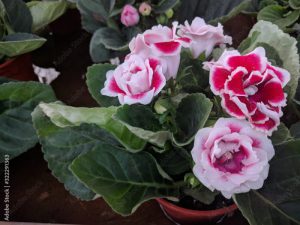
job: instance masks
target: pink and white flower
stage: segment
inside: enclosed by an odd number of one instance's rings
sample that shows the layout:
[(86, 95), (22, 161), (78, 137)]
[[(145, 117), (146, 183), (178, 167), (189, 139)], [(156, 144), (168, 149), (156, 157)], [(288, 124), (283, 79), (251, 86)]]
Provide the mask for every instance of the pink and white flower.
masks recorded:
[(128, 5), (125, 5), (122, 11), (121, 16), (121, 20), (122, 24), (123, 24), (127, 27), (133, 26), (137, 24), (138, 23), (140, 18), (137, 9), (131, 5), (127, 4)]
[(158, 94), (166, 84), (166, 80), (162, 70), (161, 62), (157, 59), (153, 58), (144, 59), (137, 55), (132, 55), (126, 59), (123, 64), (119, 65), (115, 70), (111, 70), (106, 73), (106, 80), (104, 86), (100, 94), (112, 97), (118, 97), (120, 104), (131, 104), (140, 103), (145, 105), (150, 103), (154, 96)]
[(252, 128), (248, 122), (232, 118), (220, 118), (216, 123), (213, 128), (204, 128), (198, 131), (195, 137), (194, 146), (191, 153), (195, 164), (193, 172), (200, 182), (212, 191), (217, 190), (221, 192), (226, 198), (230, 198), (234, 194), (247, 192), (251, 189), (260, 189), (268, 175), (269, 167), (268, 161), (274, 156), (274, 149), (270, 140), (264, 135)]
[(252, 126), (259, 130), (271, 135), (280, 123), (280, 118), (282, 115), (282, 107), (286, 105), (286, 95), (282, 88), (287, 84), (290, 79), (290, 75), (287, 70), (274, 66), (266, 59), (264, 48), (258, 47), (253, 51), (243, 56), (236, 50), (224, 52), (218, 61), (205, 63), (203, 68), (210, 70), (210, 85), (213, 93), (222, 97), (222, 106), (228, 114), (240, 119), (248, 119)]
[(154, 57), (159, 59), (163, 67), (163, 72), (167, 80), (171, 78), (171, 77), (175, 78), (179, 67), (180, 59), (181, 46), (185, 43), (189, 43), (191, 39), (185, 38), (178, 38), (176, 35), (177, 26), (177, 22), (174, 22), (172, 29), (166, 26), (162, 26), (160, 25), (152, 27), (150, 30), (146, 30), (143, 34), (139, 34), (129, 43), (129, 47), (131, 51), (131, 54), (137, 54), (144, 58)]
[(232, 44), (232, 39), (230, 36), (224, 35), (223, 26), (219, 23), (217, 27), (209, 25), (207, 25), (203, 19), (199, 17), (197, 17), (192, 21), (191, 26), (186, 20), (184, 25), (180, 25), (179, 28), (178, 35), (183, 38), (187, 38), (192, 40), (190, 43), (189, 47), (194, 58), (198, 58), (204, 51), (207, 58), (210, 55), (214, 47), (217, 45)]

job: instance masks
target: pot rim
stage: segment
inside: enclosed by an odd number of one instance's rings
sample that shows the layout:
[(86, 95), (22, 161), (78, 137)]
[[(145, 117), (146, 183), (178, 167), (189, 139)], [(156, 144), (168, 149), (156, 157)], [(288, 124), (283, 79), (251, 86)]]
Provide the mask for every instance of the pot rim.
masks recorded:
[(181, 207), (178, 206), (162, 198), (156, 198), (156, 201), (163, 207), (165, 206), (177, 212), (183, 212), (187, 215), (194, 216), (202, 216), (207, 217), (208, 215), (208, 214), (216, 216), (222, 216), (222, 215), (230, 213), (234, 211), (238, 208), (236, 204), (234, 203), (231, 205), (223, 208), (211, 210), (198, 210), (188, 209)]

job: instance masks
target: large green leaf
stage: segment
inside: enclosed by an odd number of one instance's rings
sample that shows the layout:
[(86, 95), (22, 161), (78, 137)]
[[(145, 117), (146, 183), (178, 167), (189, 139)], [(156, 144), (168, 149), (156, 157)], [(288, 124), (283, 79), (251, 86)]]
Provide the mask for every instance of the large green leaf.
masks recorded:
[(96, 47), (100, 44), (102, 44), (106, 47), (105, 48), (118, 51), (125, 50), (128, 48), (128, 44), (126, 40), (126, 37), (114, 29), (108, 27), (104, 27), (97, 30), (94, 34), (91, 41), (90, 48), (98, 48)]
[(206, 95), (199, 93), (191, 94), (183, 98), (181, 102), (180, 102), (176, 111), (176, 116), (175, 118), (176, 122), (176, 126), (178, 129), (176, 134), (174, 134), (175, 142), (180, 146), (189, 144), (193, 139), (198, 130), (202, 128), (205, 124), (206, 120), (207, 120), (212, 108), (213, 104), (209, 99), (204, 96)]
[(277, 145), (289, 140), (290, 138), (291, 140), (291, 135), (289, 130), (282, 122), (278, 127), (276, 131), (274, 131), (271, 137), (271, 138), (273, 145)]
[(1, 42), (0, 40), (0, 55), (5, 55), (9, 57), (12, 57), (17, 56), (26, 53), (30, 52), (42, 46), (46, 41), (47, 40), (36, 35), (27, 33), (15, 33), (5, 36)]
[(289, 0), (289, 4), (291, 8), (296, 9), (300, 9), (300, 1), (298, 0)]
[(152, 198), (163, 197), (178, 196), (178, 186), (173, 183), (162, 175), (162, 170), (156, 162), (153, 156), (146, 152), (142, 152), (135, 154), (130, 153), (122, 149), (112, 145), (102, 144), (96, 147), (91, 151), (86, 154), (79, 157), (74, 161), (70, 167), (72, 171), (79, 179), (96, 193), (101, 195), (104, 199), (111, 207), (116, 212), (123, 215), (128, 215), (134, 212), (140, 204)]
[[(274, 55), (279, 56), (283, 64), (282, 67), (289, 71), (291, 75), (291, 79), (287, 85), (286, 89), (289, 95), (289, 99), (293, 99), (295, 94), (298, 83), (300, 67), (299, 60), (299, 56), (297, 50), (297, 46), (296, 48), (297, 43), (296, 39), (285, 33), (279, 29), (277, 25), (271, 23), (266, 21), (259, 21), (254, 25), (249, 34), (249, 36), (241, 45), (246, 48), (242, 53), (247, 53), (253, 50), (257, 47), (266, 44), (272, 47), (273, 50), (276, 50), (277, 54)], [(254, 34), (255, 38), (252, 38)], [(247, 43), (247, 45), (244, 44)]]
[(186, 172), (191, 170), (193, 166), (193, 161), (190, 154), (185, 149), (172, 146), (171, 149), (170, 149), (166, 151), (161, 154), (157, 153), (155, 156), (158, 162), (166, 173), (172, 176), (177, 175), (181, 175)]
[(300, 10), (296, 10), (290, 11), (285, 7), (278, 5), (270, 5), (260, 10), (257, 16), (257, 20), (262, 20), (269, 21), (277, 25), (282, 29), (284, 30), (288, 27), (294, 24), (298, 19), (300, 15)]
[(123, 107), (119, 108), (114, 116), (114, 118), (123, 124), (133, 133), (139, 137), (160, 147), (163, 147), (166, 141), (170, 136), (170, 131), (164, 131), (157, 118), (150, 108), (146, 106), (140, 105), (124, 105)]
[(97, 145), (102, 141), (114, 143), (114, 141), (111, 135), (110, 135), (99, 127), (91, 124), (83, 124), (79, 126), (62, 128), (55, 125), (42, 111), (40, 107), (37, 107), (32, 114), (34, 126), (37, 131), (44, 155), (45, 160), (48, 162), (48, 166), (52, 173), (60, 182), (64, 183), (65, 188), (72, 194), (77, 197), (84, 200), (92, 200), (96, 194), (86, 187), (75, 177), (73, 175), (69, 169), (69, 166), (76, 157), (87, 152)]
[(0, 85), (0, 157), (0, 162), (2, 162), (4, 154), (9, 154), (11, 159), (19, 155), (35, 145), (38, 141), (35, 131), (32, 124), (31, 113), (36, 106), (41, 101), (49, 102), (55, 100), (55, 94), (49, 86), (35, 82), (10, 82), (8, 83), (4, 83)]
[(191, 21), (196, 17), (198, 16), (204, 18), (206, 22), (207, 21), (213, 20), (224, 16), (231, 13), (232, 14), (231, 12), (235, 10), (235, 6), (236, 7), (240, 10), (244, 9), (244, 5), (243, 7), (239, 7), (240, 4), (247, 4), (247, 8), (251, 3), (252, 2), (249, 0), (230, 0), (232, 1), (216, 0), (213, 1), (209, 0), (183, 0), (185, 1), (181, 1), (181, 4), (178, 10), (178, 16), (179, 22), (183, 22), (186, 20)]
[(57, 103), (50, 103), (48, 104), (42, 103), (39, 105), (42, 110), (50, 119), (55, 125), (62, 128), (72, 126), (78, 126), (84, 123), (89, 124), (93, 124), (97, 125), (113, 135), (118, 141), (130, 151), (135, 152), (139, 151), (143, 149), (145, 145), (145, 141), (139, 138), (131, 132), (129, 131), (127, 127), (112, 118), (112, 115), (117, 112), (117, 107), (99, 108), (92, 108), (76, 107), (67, 106)]
[(97, 101), (99, 105), (104, 107), (111, 106), (115, 106), (119, 105), (119, 103), (118, 98), (114, 97), (115, 98), (101, 95), (100, 91), (104, 86), (104, 84), (106, 80), (106, 74), (109, 70), (113, 70), (117, 67), (116, 66), (109, 64), (96, 64), (89, 67), (88, 66), (87, 75), (87, 84), (89, 91), (93, 98)]
[(82, 24), (83, 28), (87, 30), (89, 32), (93, 32), (95, 31), (106, 24), (109, 17), (113, 9), (115, 4), (115, 0), (78, 0), (77, 2), (77, 6), (80, 11), (82, 18)]
[(290, 129), (290, 134), (291, 132), (292, 137), (296, 138), (300, 138), (300, 122), (296, 122), (298, 123), (293, 124)]
[(236, 203), (243, 214), (247, 219), (251, 225), (293, 225), (300, 224), (300, 166), (299, 168), (300, 160), (300, 140), (295, 141), (290, 141), (276, 147), (276, 152), (275, 156), (271, 161), (269, 175), (262, 189), (258, 190), (253, 190), (247, 193), (239, 194), (234, 197)]
[(65, 0), (58, 0), (56, 1), (32, 1), (28, 3), (27, 3), (29, 7), (33, 20), (32, 29), (33, 33), (43, 28), (58, 18), (65, 13), (65, 12), (68, 8), (68, 4), (70, 4)]
[(23, 0), (1, 0), (3, 3), (5, 7), (8, 21), (7, 21), (9, 26), (16, 32), (22, 32), (29, 33), (31, 32), (32, 24), (32, 17), (30, 12), (28, 8)]

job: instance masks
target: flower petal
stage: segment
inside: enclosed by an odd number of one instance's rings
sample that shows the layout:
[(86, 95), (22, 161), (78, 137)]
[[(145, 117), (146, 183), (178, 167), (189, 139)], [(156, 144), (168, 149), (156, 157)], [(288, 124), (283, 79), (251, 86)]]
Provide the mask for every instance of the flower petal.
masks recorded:
[(212, 92), (216, 95), (219, 95), (221, 90), (225, 88), (224, 87), (226, 81), (230, 75), (230, 71), (227, 70), (221, 67), (218, 67), (216, 66), (211, 68), (210, 73), (209, 81)]
[(258, 47), (253, 51), (246, 55), (240, 56), (233, 56), (228, 58), (228, 65), (233, 68), (242, 67), (246, 68), (248, 72), (249, 71), (257, 71), (264, 72), (266, 68), (267, 64), (267, 59), (265, 56), (265, 52), (264, 48), (260, 47)]

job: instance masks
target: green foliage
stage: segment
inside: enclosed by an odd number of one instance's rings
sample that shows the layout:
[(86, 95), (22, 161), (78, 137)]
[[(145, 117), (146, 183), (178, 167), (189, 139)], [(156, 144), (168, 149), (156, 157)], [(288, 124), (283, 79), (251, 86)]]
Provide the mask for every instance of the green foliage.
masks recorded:
[(60, 0), (58, 1), (32, 1), (28, 3), (27, 4), (30, 10), (33, 20), (32, 29), (33, 33), (43, 28), (58, 18), (65, 13), (68, 8), (69, 4), (66, 0)]
[(275, 156), (271, 161), (269, 175), (262, 189), (258, 190), (253, 190), (247, 193), (239, 194), (235, 195), (234, 199), (243, 214), (251, 225), (280, 225), (284, 224), (289, 225), (293, 225), (300, 224), (300, 210), (299, 206), (300, 202), (300, 169), (299, 165), (300, 161), (300, 140), (295, 141), (291, 141), (277, 146)]
[(269, 21), (277, 25), (283, 30), (285, 30), (296, 22), (299, 18), (300, 14), (300, 10), (295, 10), (289, 11), (286, 7), (278, 5), (269, 5), (264, 8), (258, 13), (257, 18), (258, 20), (262, 20)]
[(151, 143), (160, 147), (163, 147), (165, 143), (170, 137), (170, 132), (163, 129), (158, 119), (154, 113), (153, 113), (149, 107), (141, 105), (124, 105), (123, 107), (119, 108), (114, 116), (114, 118), (123, 124), (133, 133), (137, 136)]
[(31, 121), (31, 113), (36, 106), (41, 101), (47, 102), (56, 100), (53, 90), (49, 86), (35, 82), (4, 82), (0, 86), (0, 157), (0, 162), (2, 162), (5, 154), (9, 155), (11, 159), (19, 155), (35, 145), (38, 141), (36, 134)]
[(224, 16), (229, 15), (229, 16), (223, 18), (223, 22), (228, 19), (242, 11), (248, 8), (252, 5), (251, 0), (230, 0), (232, 1), (216, 0), (212, 1), (208, 0), (185, 0), (180, 2), (181, 4), (178, 10), (178, 19), (182, 24), (185, 20), (192, 21), (196, 16), (202, 17), (205, 21), (209, 21), (219, 19)]
[(115, 98), (101, 95), (100, 91), (104, 86), (104, 85), (106, 78), (106, 74), (109, 70), (113, 70), (117, 67), (116, 66), (109, 64), (94, 64), (88, 68), (86, 76), (87, 76), (87, 85), (90, 93), (100, 106), (105, 107), (111, 106), (115, 106), (119, 105), (119, 102), (116, 96)]
[(1, 0), (5, 8), (5, 16), (6, 26), (9, 26), (9, 30), (10, 28), (12, 32), (18, 32), (29, 33), (31, 32), (32, 24), (32, 17), (30, 12), (23, 0)]
[(38, 106), (32, 114), (34, 126), (37, 132), (44, 156), (45, 160), (48, 162), (48, 166), (52, 173), (60, 182), (64, 183), (65, 188), (73, 195), (83, 200), (91, 200), (95, 197), (95, 193), (93, 192), (79, 181), (74, 176), (69, 169), (69, 166), (76, 157), (89, 151), (95, 146), (103, 140), (107, 142), (113, 142), (112, 137), (96, 125), (89, 124), (85, 124), (75, 127), (68, 127), (64, 128), (56, 126), (42, 111)]
[(191, 94), (183, 98), (179, 104), (177, 109), (175, 118), (177, 131), (174, 135), (174, 141), (180, 146), (186, 145), (192, 142), (195, 134), (200, 129), (204, 126), (207, 120), (212, 108), (212, 102), (202, 94), (198, 93), (196, 94)]
[(87, 186), (92, 189), (95, 193), (100, 194), (113, 210), (122, 215), (128, 215), (134, 212), (139, 205), (147, 200), (159, 197), (165, 197), (178, 196), (179, 186), (175, 184), (166, 177), (164, 172), (159, 166), (153, 156), (146, 152), (142, 152), (134, 154), (124, 151), (124, 149), (108, 144), (100, 144), (86, 154), (79, 157), (73, 162), (70, 168), (75, 175)]
[(47, 40), (36, 35), (27, 33), (15, 33), (5, 36), (1, 42), (0, 40), (0, 55), (5, 55), (9, 57), (13, 57), (26, 53), (30, 52), (38, 48), (43, 45), (46, 41)]
[(46, 114), (55, 125), (63, 128), (66, 127), (78, 126), (84, 123), (90, 124), (94, 124), (104, 129), (111, 134), (124, 146), (130, 151), (135, 152), (142, 150), (145, 146), (145, 142), (129, 131), (124, 125), (117, 121), (112, 118), (113, 114), (115, 114), (117, 110), (117, 107), (99, 108), (89, 108), (79, 107), (77, 108), (69, 106), (65, 106), (61, 104), (57, 103), (53, 103), (45, 104), (43, 103), (38, 106), (42, 109), (44, 114)]

